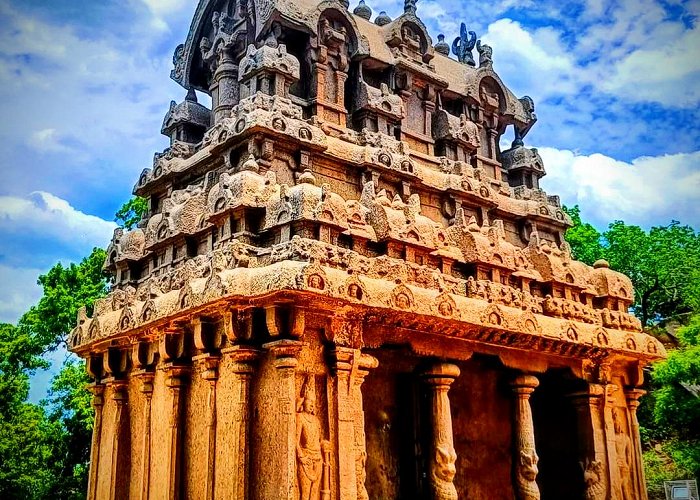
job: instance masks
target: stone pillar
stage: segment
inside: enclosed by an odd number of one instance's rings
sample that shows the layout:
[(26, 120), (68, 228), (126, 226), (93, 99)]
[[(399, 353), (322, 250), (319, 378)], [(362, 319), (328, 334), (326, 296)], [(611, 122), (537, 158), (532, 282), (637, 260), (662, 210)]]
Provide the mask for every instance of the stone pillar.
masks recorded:
[(432, 436), (429, 465), (430, 496), (436, 500), (458, 500), (457, 489), (453, 482), (456, 472), (455, 464), (457, 457), (454, 447), (452, 423), (450, 404), (448, 393), (450, 386), (459, 375), (460, 371), (456, 365), (445, 363), (436, 363), (428, 368), (423, 374), (424, 381), (429, 386), (431, 405), (431, 420)]
[(225, 471), (226, 481), (231, 481), (233, 485), (233, 498), (245, 500), (249, 497), (250, 482), (249, 478), (250, 460), (250, 416), (251, 406), (250, 401), (251, 381), (255, 364), (259, 356), (259, 351), (248, 347), (238, 345), (222, 350), (222, 357), (233, 360), (233, 371), (235, 375), (234, 387), (237, 387), (237, 395), (233, 414), (231, 418), (234, 447), (225, 451), (230, 469)]
[(639, 430), (639, 424), (637, 416), (637, 410), (640, 403), (639, 399), (647, 392), (637, 388), (629, 388), (625, 390), (625, 394), (628, 408), (630, 436), (633, 445), (634, 477), (637, 497), (641, 500), (647, 500), (648, 497), (642, 459), (642, 454)]
[(536, 482), (538, 457), (536, 451), (533, 420), (529, 398), (539, 384), (538, 380), (534, 375), (520, 374), (512, 383), (512, 388), (516, 398), (514, 420), (515, 440), (514, 472), (516, 497), (520, 500), (539, 500), (540, 496), (539, 488)]
[(207, 459), (207, 468), (206, 493), (205, 498), (208, 500), (213, 500), (215, 496), (216, 437), (217, 425), (216, 392), (216, 384), (218, 377), (218, 368), (220, 357), (208, 354), (204, 354), (192, 358), (193, 363), (202, 365), (202, 378), (209, 383), (209, 388), (207, 404), (207, 428), (208, 432), (207, 451), (206, 455)]
[[(271, 460), (269, 464), (271, 489), (266, 497), (264, 492), (260, 492), (260, 498), (276, 498), (280, 500), (294, 500), (294, 485), (296, 481), (296, 438), (297, 414), (295, 410), (296, 394), (296, 383), (295, 376), (298, 363), (298, 357), (303, 346), (302, 342), (285, 339), (265, 344), (263, 347), (269, 352), (277, 372), (277, 397), (275, 413), (277, 417), (277, 442), (265, 443), (269, 447), (274, 447), (274, 452), (270, 454)], [(277, 494), (271, 494), (273, 489)]]
[(364, 427), (364, 415), (361, 386), (370, 369), (378, 367), (378, 361), (374, 357), (364, 354), (358, 349), (342, 347), (336, 347), (331, 353), (334, 360), (334, 367), (335, 374), (334, 387), (336, 399), (335, 408), (337, 413), (336, 446), (338, 453), (338, 480), (340, 487), (340, 500), (368, 500), (368, 495), (365, 485), (366, 442)]
[(218, 63), (213, 78), (211, 89), (214, 122), (215, 124), (219, 122), (230, 115), (231, 110), (239, 101), (238, 67), (231, 48), (222, 48), (218, 58)]
[(114, 500), (121, 497), (124, 493), (123, 491), (117, 492), (123, 485), (119, 478), (119, 468), (120, 464), (119, 457), (119, 446), (121, 439), (124, 407), (128, 398), (128, 382), (118, 379), (106, 379), (107, 386), (111, 388), (111, 396), (115, 406), (115, 412), (113, 425), (110, 476), (110, 500)]
[(606, 384), (604, 387), (604, 430), (606, 445), (608, 466), (609, 490), (609, 498), (612, 500), (624, 500), (621, 495), (621, 481), (616, 448), (615, 415), (614, 393), (618, 390), (618, 386), (614, 384)]
[(99, 463), (102, 423), (102, 412), (104, 404), (104, 385), (99, 383), (93, 383), (88, 386), (88, 390), (92, 393), (92, 405), (95, 413), (90, 456), (90, 465), (88, 485), (88, 500), (97, 500), (97, 481), (99, 470)]
[(604, 387), (598, 384), (588, 384), (587, 390), (569, 395), (577, 413), (577, 427), (582, 455), (580, 464), (582, 469), (586, 489), (585, 498), (589, 500), (606, 500), (608, 493), (608, 479), (606, 471), (609, 465), (607, 461), (603, 414), (603, 407)]
[(153, 382), (155, 374), (151, 371), (145, 370), (140, 370), (133, 375), (141, 381), (141, 386), (140, 390), (144, 396), (143, 420), (142, 455), (141, 500), (149, 500), (150, 480), (151, 454), (151, 429), (152, 425), (151, 421), (152, 399), (154, 386)]
[(166, 375), (166, 386), (170, 389), (171, 405), (169, 420), (170, 435), (168, 445), (169, 449), (168, 460), (168, 487), (167, 500), (179, 500), (181, 489), (181, 473), (182, 447), (182, 434), (181, 425), (183, 406), (182, 392), (185, 386), (190, 371), (189, 367), (176, 365), (170, 363), (163, 367)]

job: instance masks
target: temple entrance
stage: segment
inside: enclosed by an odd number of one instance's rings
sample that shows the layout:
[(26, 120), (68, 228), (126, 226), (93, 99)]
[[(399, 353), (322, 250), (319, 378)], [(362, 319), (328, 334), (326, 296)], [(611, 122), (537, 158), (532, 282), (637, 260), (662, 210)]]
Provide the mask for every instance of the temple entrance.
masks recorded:
[(583, 474), (580, 462), (583, 455), (580, 450), (580, 444), (576, 410), (569, 395), (583, 388), (583, 382), (574, 378), (568, 370), (550, 370), (539, 376), (540, 385), (534, 392), (531, 398), (536, 444), (539, 457), (539, 471), (537, 482), (540, 488), (542, 500), (556, 500), (566, 498), (583, 498), (584, 487)]

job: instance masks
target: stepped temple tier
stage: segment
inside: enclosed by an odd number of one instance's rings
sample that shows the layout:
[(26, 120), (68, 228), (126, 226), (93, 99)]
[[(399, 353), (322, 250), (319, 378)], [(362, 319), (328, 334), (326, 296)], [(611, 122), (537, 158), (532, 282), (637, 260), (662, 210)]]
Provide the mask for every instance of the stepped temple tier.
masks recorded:
[[(135, 230), (116, 230), (104, 267), (115, 277), (111, 292), (88, 312), (82, 309), (69, 346), (87, 361), (96, 412), (88, 493), (90, 499), (362, 500), (367, 499), (646, 499), (636, 414), (645, 365), (666, 355), (663, 348), (628, 311), (633, 301), (632, 283), (601, 260), (591, 267), (574, 260), (562, 235), (571, 223), (556, 197), (538, 187), (545, 168), (537, 151), (524, 143), (537, 118), (531, 98), (515, 96), (492, 69), (499, 55), (464, 26), (458, 36), (433, 40), (416, 13), (416, 0), (406, 0), (404, 13), (394, 20), (363, 2), (353, 8), (343, 0), (200, 0), (186, 42), (176, 48), (171, 77), (186, 89), (184, 101), (171, 104), (161, 128), (171, 143), (138, 178), (134, 193), (149, 200), (149, 211)], [(197, 92), (211, 95), (211, 110), (197, 102)], [(515, 137), (509, 150), (499, 147), (504, 133)]]

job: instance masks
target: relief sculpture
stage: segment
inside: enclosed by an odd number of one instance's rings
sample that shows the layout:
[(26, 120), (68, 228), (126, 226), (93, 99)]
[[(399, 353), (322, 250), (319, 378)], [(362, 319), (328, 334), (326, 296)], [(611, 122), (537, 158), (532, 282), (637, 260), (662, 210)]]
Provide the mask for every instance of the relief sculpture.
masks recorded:
[(296, 442), (297, 472), (299, 495), (299, 500), (319, 500), (320, 496), (324, 470), (328, 464), (324, 464), (324, 457), (323, 448), (328, 449), (329, 443), (322, 439), (322, 432), (320, 419), (316, 414), (316, 396), (313, 376), (308, 376), (302, 388), (302, 392), (297, 405), (297, 438)]

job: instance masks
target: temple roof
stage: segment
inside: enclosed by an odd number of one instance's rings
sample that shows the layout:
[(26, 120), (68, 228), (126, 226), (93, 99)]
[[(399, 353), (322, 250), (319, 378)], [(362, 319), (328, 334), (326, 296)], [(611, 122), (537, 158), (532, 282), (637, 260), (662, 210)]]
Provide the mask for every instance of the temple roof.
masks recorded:
[[(353, 59), (369, 59), (387, 66), (406, 65), (414, 72), (436, 83), (437, 87), (463, 97), (470, 97), (478, 101), (480, 84), (486, 77), (496, 84), (505, 99), (502, 112), (520, 124), (521, 133), (525, 134), (536, 120), (530, 97), (518, 99), (505, 85), (490, 66), (476, 68), (434, 50), (432, 39), (419, 17), (409, 11), (388, 23), (381, 26), (350, 12), (340, 0), (321, 1), (311, 0), (252, 0), (256, 12), (248, 14), (232, 12), (226, 20), (232, 28), (248, 22), (254, 32), (247, 35), (247, 40), (241, 40), (242, 46), (255, 40), (259, 44), (275, 21), (292, 26), (313, 37), (317, 36), (319, 19), (322, 12), (332, 9), (345, 18), (356, 32), (357, 47)], [(200, 0), (185, 43), (177, 47), (174, 57), (175, 68), (170, 76), (187, 89), (194, 88), (209, 94), (204, 74), (209, 71), (201, 59), (200, 46), (203, 37), (211, 35), (212, 16), (217, 12), (231, 12), (234, 7), (230, 6), (231, 0)], [(421, 38), (426, 62), (421, 65), (397, 54), (390, 44), (399, 36), (405, 22), (417, 30)]]

